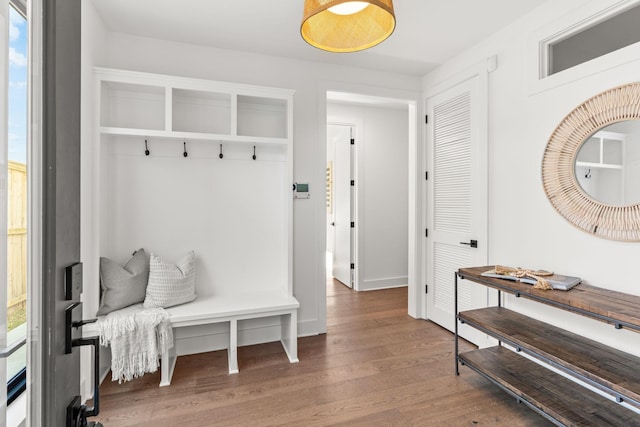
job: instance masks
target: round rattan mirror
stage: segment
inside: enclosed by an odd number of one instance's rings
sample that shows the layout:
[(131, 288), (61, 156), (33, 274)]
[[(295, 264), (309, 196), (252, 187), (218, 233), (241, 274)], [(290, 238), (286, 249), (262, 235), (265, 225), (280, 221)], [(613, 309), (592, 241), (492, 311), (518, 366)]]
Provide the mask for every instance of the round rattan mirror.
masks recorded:
[(542, 164), (543, 187), (553, 207), (573, 225), (591, 234), (612, 240), (629, 241), (640, 241), (640, 203), (623, 205), (611, 204), (598, 200), (586, 193), (579, 183), (575, 172), (578, 153), (583, 144), (601, 129), (614, 123), (632, 120), (640, 120), (640, 83), (633, 83), (611, 89), (593, 97), (577, 107), (563, 119), (552, 134), (546, 147)]

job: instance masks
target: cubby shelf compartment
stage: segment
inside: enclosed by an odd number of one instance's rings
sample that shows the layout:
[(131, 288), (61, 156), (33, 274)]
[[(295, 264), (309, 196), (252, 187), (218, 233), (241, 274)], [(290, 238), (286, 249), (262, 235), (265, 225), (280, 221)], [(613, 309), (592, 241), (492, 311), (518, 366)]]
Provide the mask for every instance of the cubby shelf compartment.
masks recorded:
[(98, 118), (98, 127), (101, 134), (175, 138), (266, 144), (290, 144), (292, 133), (292, 100), (294, 91), (281, 89), (128, 71), (98, 68), (94, 71), (99, 82), (97, 95), (100, 100), (100, 114)]
[(242, 95), (238, 95), (237, 100), (237, 135), (251, 137), (262, 136), (276, 138), (287, 138), (287, 133), (286, 123), (287, 119), (287, 106), (285, 100), (279, 99), (261, 97)]
[(231, 135), (231, 94), (206, 91), (172, 88), (172, 130), (175, 132), (183, 132), (226, 135)]
[(165, 99), (166, 91), (164, 87), (132, 83), (120, 81), (102, 81), (100, 87), (101, 94), (100, 125), (104, 127), (119, 128), (130, 128), (150, 130), (165, 130)]
[[(468, 366), (557, 425), (611, 425), (640, 426), (640, 415), (629, 408), (640, 408), (640, 358), (560, 328), (507, 309), (499, 306), (456, 313), (455, 363), (457, 374), (459, 364)], [(464, 279), (499, 290), (498, 302), (502, 300), (500, 292), (507, 293), (611, 324), (617, 329), (625, 328), (640, 333), (640, 297), (582, 284), (569, 291), (543, 291), (524, 283), (481, 276), (493, 267), (460, 268), (456, 274), (455, 287), (456, 302), (459, 279)], [(498, 339), (499, 346), (458, 354), (458, 321)], [(538, 361), (538, 364), (502, 346), (502, 342)], [(593, 388), (611, 397), (595, 393)], [(582, 387), (586, 384), (593, 389)]]

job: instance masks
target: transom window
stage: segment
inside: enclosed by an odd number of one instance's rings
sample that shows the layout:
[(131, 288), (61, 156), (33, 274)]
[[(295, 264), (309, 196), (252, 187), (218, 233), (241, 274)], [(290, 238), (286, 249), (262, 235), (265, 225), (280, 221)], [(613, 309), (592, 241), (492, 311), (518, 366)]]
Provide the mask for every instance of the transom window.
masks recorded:
[(594, 21), (577, 29), (572, 29), (548, 42), (546, 46), (546, 66), (543, 72), (543, 78), (552, 75), (636, 43), (640, 42), (640, 32), (637, 25), (640, 21), (640, 4), (630, 8)]

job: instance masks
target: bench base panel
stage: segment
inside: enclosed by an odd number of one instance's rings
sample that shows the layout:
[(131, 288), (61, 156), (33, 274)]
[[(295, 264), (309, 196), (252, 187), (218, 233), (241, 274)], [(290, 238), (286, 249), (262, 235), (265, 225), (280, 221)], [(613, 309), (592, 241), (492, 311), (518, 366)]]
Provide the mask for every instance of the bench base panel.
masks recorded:
[[(210, 319), (199, 322), (190, 322), (183, 324), (173, 324), (175, 336), (175, 329), (184, 326), (191, 326), (195, 324), (210, 324), (228, 322), (229, 326), (229, 339), (227, 344), (228, 360), (228, 371), (230, 375), (239, 373), (237, 357), (238, 329), (238, 320), (242, 320), (265, 317), (280, 316), (280, 341), (290, 363), (295, 363), (299, 362), (297, 354), (297, 308), (285, 309), (279, 307), (271, 313), (268, 309), (263, 309), (258, 313), (251, 314), (247, 313), (243, 313), (242, 315)], [(161, 376), (160, 387), (166, 386), (170, 385), (177, 359), (175, 344), (172, 349), (161, 357)]]

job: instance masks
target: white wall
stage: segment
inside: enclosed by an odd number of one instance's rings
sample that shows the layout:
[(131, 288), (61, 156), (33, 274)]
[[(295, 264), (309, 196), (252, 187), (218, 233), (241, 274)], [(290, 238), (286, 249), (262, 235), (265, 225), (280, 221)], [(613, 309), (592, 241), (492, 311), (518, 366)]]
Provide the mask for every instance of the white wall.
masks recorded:
[[(524, 18), (468, 50), (425, 77), (422, 84), (425, 91), (452, 76), (497, 54), (499, 68), (489, 75), (489, 263), (541, 269), (582, 277), (585, 283), (640, 296), (640, 286), (634, 261), (640, 258), (640, 244), (611, 241), (595, 237), (579, 230), (571, 225), (553, 209), (543, 190), (541, 176), (541, 162), (548, 139), (559, 122), (579, 104), (598, 93), (621, 84), (637, 81), (640, 74), (640, 55), (632, 57), (616, 54), (603, 69), (580, 76), (573, 71), (571, 80), (554, 79), (555, 86), (537, 87), (527, 78), (537, 71), (531, 50), (533, 37), (559, 18), (565, 23), (585, 18), (584, 1), (572, 0), (563, 2), (549, 1)], [(508, 306), (640, 356), (640, 334), (624, 331), (614, 331), (612, 326), (525, 301), (508, 300)], [(611, 5), (614, 1), (589, 2), (590, 7), (596, 4)]]
[(357, 185), (359, 209), (356, 221), (358, 228), (358, 290), (370, 290), (407, 284), (408, 254), (408, 128), (409, 124), (407, 106), (396, 108), (375, 107), (361, 105), (331, 103), (327, 104), (327, 114), (330, 122), (360, 124), (356, 130), (357, 174)]

